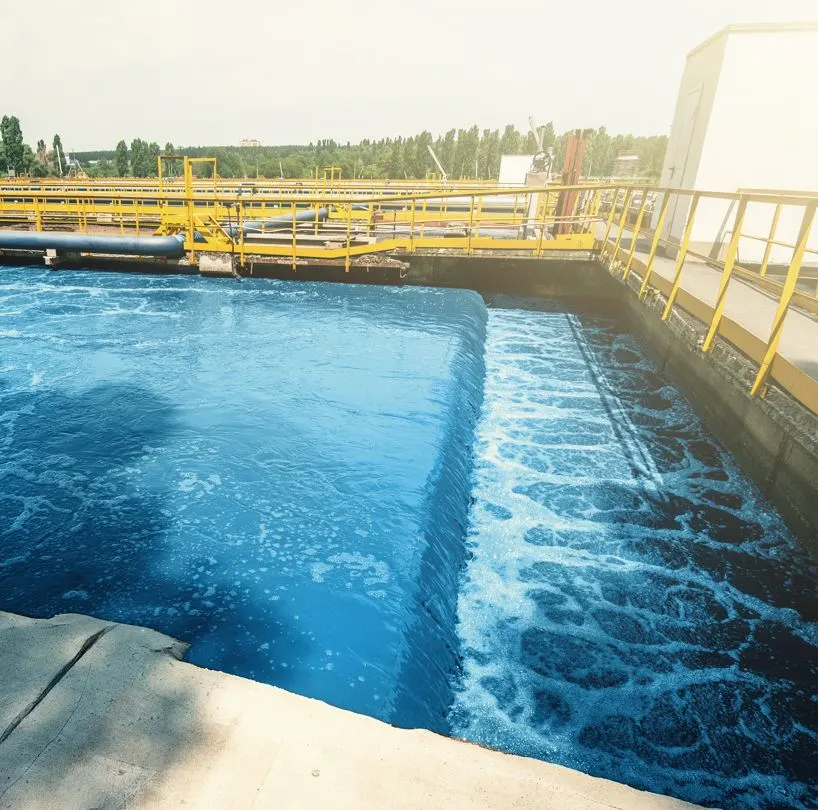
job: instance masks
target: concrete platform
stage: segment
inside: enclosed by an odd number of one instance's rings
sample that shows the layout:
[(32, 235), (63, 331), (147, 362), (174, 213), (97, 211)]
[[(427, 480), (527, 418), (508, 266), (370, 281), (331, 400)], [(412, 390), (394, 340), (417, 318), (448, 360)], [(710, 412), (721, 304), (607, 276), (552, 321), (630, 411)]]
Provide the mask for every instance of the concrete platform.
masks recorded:
[(263, 684), (196, 667), (181, 660), (186, 645), (151, 630), (106, 622), (80, 615), (61, 615), (42, 621), (0, 612), (0, 808), (19, 810), (135, 808), (300, 808), (493, 808), (584, 809), (622, 808), (666, 810), (693, 806), (554, 765), (499, 753), (423, 731), (407, 731)]
[[(769, 339), (778, 303), (777, 296), (760, 289), (735, 276), (730, 281), (725, 299), (724, 316), (739, 324), (766, 344)], [(791, 307), (786, 318), (778, 350), (780, 354), (814, 379), (818, 379), (818, 319)], [(688, 257), (684, 264), (681, 277), (681, 288), (709, 306), (713, 306), (717, 298), (722, 275), (721, 271), (696, 258)], [(675, 274), (675, 260), (658, 254), (654, 259), (653, 274), (671, 282)], [(635, 273), (641, 277), (641, 268), (648, 258), (648, 252), (640, 242), (635, 253)], [(619, 256), (624, 258), (630, 239), (630, 233), (626, 230)], [(613, 240), (608, 243), (613, 247)]]

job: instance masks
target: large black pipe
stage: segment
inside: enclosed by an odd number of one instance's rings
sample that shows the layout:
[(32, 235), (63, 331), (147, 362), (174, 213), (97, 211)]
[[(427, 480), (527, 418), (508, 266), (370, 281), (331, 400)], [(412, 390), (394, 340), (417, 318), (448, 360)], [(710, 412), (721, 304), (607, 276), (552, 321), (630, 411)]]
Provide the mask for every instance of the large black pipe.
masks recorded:
[[(260, 220), (243, 222), (243, 228), (244, 234), (265, 232), (292, 227), (293, 214), (287, 214)], [(319, 208), (299, 211), (295, 213), (295, 222), (313, 222), (327, 220), (329, 212), (327, 208)], [(236, 236), (240, 229), (236, 226), (225, 229), (230, 236)]]
[(184, 235), (160, 236), (126, 236), (56, 232), (14, 231), (0, 230), (0, 249), (20, 249), (43, 250), (52, 249), (63, 252), (170, 257), (181, 255), (184, 245)]

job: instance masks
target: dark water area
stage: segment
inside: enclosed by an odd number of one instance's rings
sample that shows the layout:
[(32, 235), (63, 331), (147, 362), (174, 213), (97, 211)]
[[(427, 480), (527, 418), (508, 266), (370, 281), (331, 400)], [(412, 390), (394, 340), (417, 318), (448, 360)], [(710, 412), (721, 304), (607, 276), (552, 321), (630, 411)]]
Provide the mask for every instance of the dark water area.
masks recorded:
[(471, 559), (461, 591), (459, 613), (464, 670), (451, 716), (454, 733), (490, 746), (551, 761), (650, 790), (724, 808), (818, 807), (818, 570), (762, 496), (703, 427), (683, 398), (655, 369), (633, 339), (610, 319), (567, 312), (496, 308), (489, 311), (484, 409), (477, 433), (475, 487), (468, 542)]
[(475, 293), (459, 290), (142, 276), (0, 268), (0, 608), (37, 617), (72, 611), (155, 628), (191, 644), (188, 661), (263, 681), (403, 726), (421, 726), (707, 805), (734, 808), (818, 807), (818, 570), (758, 491), (614, 317), (554, 304), (483, 300)]

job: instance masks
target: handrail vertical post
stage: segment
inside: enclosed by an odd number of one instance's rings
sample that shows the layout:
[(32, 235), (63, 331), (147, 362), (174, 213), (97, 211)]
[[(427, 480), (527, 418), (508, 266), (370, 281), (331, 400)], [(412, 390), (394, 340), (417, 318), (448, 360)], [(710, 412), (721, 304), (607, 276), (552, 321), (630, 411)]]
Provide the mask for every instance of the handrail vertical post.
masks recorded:
[(543, 208), (542, 219), (540, 225), (540, 232), (536, 250), (536, 254), (539, 258), (542, 254), (542, 247), (546, 228), (548, 212), (550, 205), (550, 191), (545, 192), (545, 201)]
[(240, 241), (239, 246), (240, 266), (243, 270), (245, 266), (245, 239), (244, 216), (244, 200), (240, 197), (239, 202), (238, 216), (239, 228), (239, 237)]
[(775, 207), (771, 226), (761, 265), (759, 271), (760, 277), (764, 277), (766, 274), (774, 239), (778, 224), (782, 208), (782, 203), (778, 202)]
[(295, 271), (297, 267), (297, 254), (296, 209), (295, 197), (291, 201), (292, 234), (292, 249), (291, 262), (292, 270)]
[(800, 271), (815, 216), (818, 200), (806, 206), (794, 252), (782, 290), (767, 346), (756, 377), (751, 390), (751, 396), (756, 396), (764, 387), (779, 345), (783, 330), (784, 322), (797, 284)]
[(187, 246), (190, 253), (190, 258), (191, 262), (195, 262), (194, 219), (192, 183), (192, 167), (189, 156), (184, 156), (183, 161), (183, 170), (185, 186), (185, 201), (188, 215), (187, 232)]
[(609, 235), (615, 215), (616, 209), (616, 203), (618, 199), (620, 187), (618, 185), (612, 189), (612, 196), (610, 209), (607, 220), (606, 227), (602, 241), (602, 246), (600, 255), (603, 255), (605, 251), (605, 247), (607, 244)]
[(647, 190), (643, 190), (643, 198), (631, 236), (631, 243), (627, 261), (623, 273), (623, 281), (627, 281), (635, 255), (636, 251), (642, 223), (646, 208), (647, 202)]
[(467, 234), (467, 255), (471, 254), (472, 229), (474, 216), (475, 197), (473, 193), (470, 198), (469, 220)]
[(726, 294), (735, 264), (747, 205), (747, 198), (742, 196), (739, 201), (732, 236), (728, 248), (718, 294), (715, 302), (713, 315), (709, 329), (702, 346), (704, 352), (710, 351), (713, 346), (724, 311), (726, 300)]
[(681, 276), (687, 254), (699, 201), (700, 195), (696, 192), (693, 196), (677, 258), (672, 285), (662, 316), (662, 320), (668, 321), (680, 287)]
[(345, 272), (349, 273), (351, 261), (351, 226), (352, 202), (347, 202), (347, 216), (346, 241)]
[(409, 237), (409, 252), (413, 254), (415, 250), (414, 241), (415, 216), (416, 214), (416, 200), (414, 197), (411, 202), (410, 220)]
[(621, 242), (627, 222), (627, 218), (631, 199), (632, 199), (633, 189), (628, 187), (623, 200), (623, 207), (618, 226), (618, 231), (612, 254), (612, 263), (616, 261)]
[(644, 301), (652, 271), (654, 261), (662, 236), (663, 229), (671, 195), (670, 192), (664, 192), (663, 197), (651, 247), (646, 261), (644, 274), (639, 292), (639, 299)]

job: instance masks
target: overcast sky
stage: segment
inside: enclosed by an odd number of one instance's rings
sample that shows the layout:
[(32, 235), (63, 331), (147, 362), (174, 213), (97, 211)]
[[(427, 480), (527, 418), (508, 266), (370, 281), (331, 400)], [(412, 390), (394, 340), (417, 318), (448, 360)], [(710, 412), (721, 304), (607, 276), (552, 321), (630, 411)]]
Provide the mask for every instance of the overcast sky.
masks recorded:
[(736, 22), (818, 20), (818, 0), (376, 0), (0, 0), (0, 113), (18, 114), (27, 143), (59, 133), (67, 150), (112, 148), (119, 139), (136, 137), (181, 145), (237, 143), (240, 138), (259, 138), (264, 144), (303, 143), (329, 137), (341, 141), (471, 126), (498, 127), (511, 122), (524, 129), (531, 114), (540, 122), (553, 120), (557, 128), (607, 126), (610, 132), (666, 133), (687, 51), (725, 25)]

